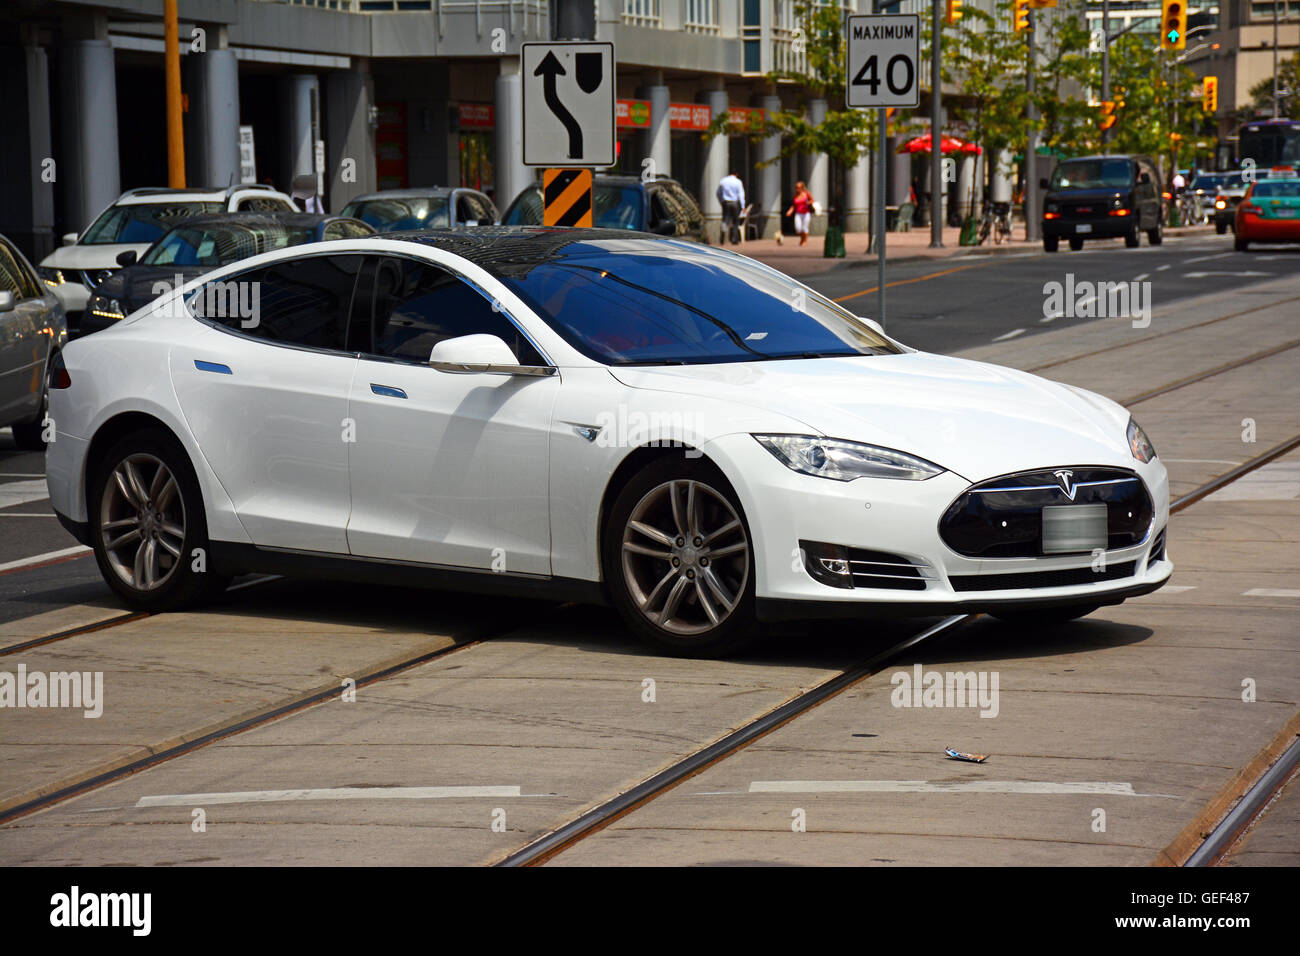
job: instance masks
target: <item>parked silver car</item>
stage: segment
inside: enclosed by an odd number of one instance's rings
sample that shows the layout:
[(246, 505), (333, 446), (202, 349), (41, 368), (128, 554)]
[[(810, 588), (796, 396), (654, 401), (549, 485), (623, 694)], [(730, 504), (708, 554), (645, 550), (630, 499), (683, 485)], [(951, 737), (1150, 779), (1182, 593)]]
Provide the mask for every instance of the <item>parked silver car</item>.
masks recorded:
[(47, 370), (50, 357), (67, 343), (67, 325), (63, 306), (53, 291), (39, 279), (34, 268), (8, 239), (0, 234), (0, 427), (12, 426), (15, 441), (21, 448), (35, 450), (44, 447), (42, 432), (47, 402)]
[(380, 232), (385, 232), (456, 226), (495, 225), (500, 219), (498, 211), (490, 198), (480, 191), (466, 188), (429, 187), (386, 190), (354, 197), (341, 211), (341, 215), (362, 220)]

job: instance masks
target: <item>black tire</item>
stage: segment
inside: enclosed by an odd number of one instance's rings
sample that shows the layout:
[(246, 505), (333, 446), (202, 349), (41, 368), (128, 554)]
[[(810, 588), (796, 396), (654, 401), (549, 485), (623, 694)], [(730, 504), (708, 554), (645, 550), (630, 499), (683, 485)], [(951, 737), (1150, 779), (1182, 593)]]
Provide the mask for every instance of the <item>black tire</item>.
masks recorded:
[[(756, 637), (753, 539), (733, 487), (714, 464), (699, 458), (686, 458), (681, 451), (651, 462), (618, 493), (602, 533), (602, 562), (609, 598), (633, 633), (659, 650), (674, 656), (702, 658), (720, 657), (734, 652)], [(659, 530), (659, 523), (683, 531), (677, 517), (664, 511), (677, 493), (684, 510), (690, 482), (695, 484), (697, 516), (686, 516), (687, 524), (704, 533), (706, 543), (712, 529), (716, 548), (731, 547), (743, 541), (744, 549), (719, 560), (696, 552), (694, 542), (679, 535), (670, 545), (629, 529), (629, 521), (638, 514), (638, 524)], [(704, 602), (715, 614), (727, 604), (705, 585), (714, 580), (732, 597), (731, 609), (714, 624)], [(642, 544), (664, 555), (660, 557), (625, 550), (625, 545)], [(720, 536), (716, 533), (734, 518), (740, 526)], [(680, 587), (677, 599), (670, 611), (668, 602)], [(686, 627), (705, 627), (692, 633), (682, 633)], [(739, 572), (743, 552), (745, 570)]]
[(1221, 235), (1225, 234), (1227, 231), (1227, 223), (1217, 222), (1215, 223), (1216, 234)]
[(1017, 610), (1013, 609), (990, 612), (991, 616), (1007, 624), (1020, 628), (1037, 627), (1059, 625), (1089, 615), (1103, 605), (1097, 604), (1079, 604), (1050, 608)]
[(1240, 237), (1234, 237), (1234, 250), (1241, 252), (1246, 252), (1249, 248), (1249, 241)]
[(13, 424), (12, 429), (15, 442), (20, 449), (32, 451), (42, 451), (46, 445), (43, 435), (45, 426), (44, 422), (48, 408), (48, 384), (43, 384), (39, 408), (35, 417), (27, 422)]
[(1069, 240), (1069, 246), (1072, 251), (1079, 251), (1083, 249), (1084, 241), (1082, 238), (1072, 237)]
[(1147, 236), (1149, 245), (1154, 246), (1158, 246), (1162, 244), (1163, 240), (1163, 224), (1158, 221), (1153, 229), (1147, 230)]
[(1058, 251), (1059, 243), (1059, 237), (1043, 237), (1043, 244), (1045, 252), (1050, 253), (1055, 253)]
[(1141, 234), (1136, 224), (1131, 231), (1125, 234), (1124, 239), (1125, 246), (1128, 248), (1137, 248), (1140, 244)]
[[(162, 429), (146, 429), (123, 436), (99, 460), (90, 463), (91, 479), (88, 502), (91, 542), (99, 569), (107, 584), (128, 606), (153, 612), (169, 611), (197, 605), (223, 591), (229, 581), (209, 568), (211, 557), (201, 490), (187, 454), (174, 436)], [(114, 478), (114, 471), (130, 459), (146, 495), (147, 509), (137, 508)], [(135, 586), (148, 572), (142, 573), (142, 554), (151, 537), (160, 575), (150, 587)], [(162, 465), (175, 481), (171, 491), (150, 468), (150, 461)], [(110, 542), (134, 534), (140, 543), (133, 549), (131, 540), (109, 551)], [(204, 571), (195, 570), (196, 549), (202, 549)], [(179, 515), (181, 534), (168, 532)], [(118, 526), (106, 529), (108, 521)], [(129, 559), (133, 569), (125, 570)], [(171, 555), (169, 545), (178, 551)]]

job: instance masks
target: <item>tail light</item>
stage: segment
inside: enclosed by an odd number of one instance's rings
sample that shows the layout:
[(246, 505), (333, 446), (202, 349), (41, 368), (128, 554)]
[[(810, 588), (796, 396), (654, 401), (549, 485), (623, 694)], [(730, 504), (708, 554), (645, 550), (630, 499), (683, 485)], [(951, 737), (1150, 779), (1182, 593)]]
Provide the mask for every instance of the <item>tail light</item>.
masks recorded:
[(1124, 208), (1120, 208), (1116, 209), (1109, 210), (1109, 216), (1126, 216), (1131, 214), (1131, 210)]
[(71, 387), (71, 379), (66, 367), (61, 353), (56, 353), (50, 363), (48, 373), (48, 384), (51, 389), (66, 389)]
[(1044, 220), (1052, 220), (1060, 218), (1060, 213), (1054, 212), (1044, 212)]
[(1162, 191), (1162, 198), (1165, 200), (1170, 200), (1172, 197), (1172, 193), (1168, 191)]

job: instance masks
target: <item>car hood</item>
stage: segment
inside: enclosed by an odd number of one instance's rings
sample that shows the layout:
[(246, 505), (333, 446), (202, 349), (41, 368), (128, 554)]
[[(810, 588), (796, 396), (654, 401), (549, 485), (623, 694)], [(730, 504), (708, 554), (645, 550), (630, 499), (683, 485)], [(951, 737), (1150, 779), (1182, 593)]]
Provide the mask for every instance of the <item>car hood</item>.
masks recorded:
[(1135, 466), (1126, 441), (1127, 411), (1104, 397), (1009, 368), (916, 351), (907, 354), (691, 366), (610, 368), (615, 378), (630, 387), (699, 396), (763, 408), (807, 424), (811, 433), (898, 449), (925, 458), (973, 482), (1017, 471), (1081, 464)]
[(118, 269), (117, 256), (126, 250), (135, 250), (138, 256), (150, 247), (151, 243), (115, 243), (87, 245), (77, 244), (57, 248), (41, 261), (40, 266), (65, 269)]

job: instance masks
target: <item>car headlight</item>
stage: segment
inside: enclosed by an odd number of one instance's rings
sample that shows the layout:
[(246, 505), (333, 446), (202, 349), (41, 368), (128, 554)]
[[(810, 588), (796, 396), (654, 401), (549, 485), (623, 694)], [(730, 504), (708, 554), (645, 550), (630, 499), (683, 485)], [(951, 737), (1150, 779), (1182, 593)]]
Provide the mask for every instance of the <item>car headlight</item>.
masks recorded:
[(1156, 457), (1156, 450), (1144, 431), (1134, 418), (1130, 418), (1127, 428), (1127, 437), (1131, 453), (1135, 459), (1146, 464)]
[(851, 442), (805, 435), (756, 435), (755, 439), (787, 467), (804, 474), (841, 481), (850, 481), (861, 477), (924, 480), (943, 473), (944, 469), (926, 460), (891, 449)]
[(109, 298), (99, 294), (93, 294), (88, 301), (87, 308), (91, 313), (101, 317), (116, 320), (124, 319), (125, 315), (119, 300)]
[(61, 270), (56, 268), (40, 266), (37, 271), (40, 277), (47, 285), (53, 288), (63, 284), (66, 280)]

